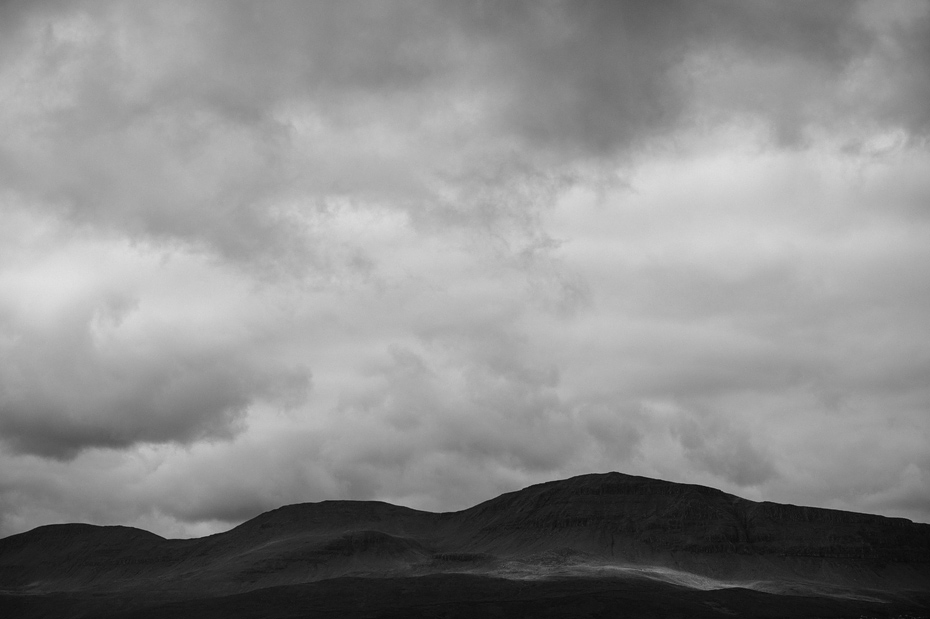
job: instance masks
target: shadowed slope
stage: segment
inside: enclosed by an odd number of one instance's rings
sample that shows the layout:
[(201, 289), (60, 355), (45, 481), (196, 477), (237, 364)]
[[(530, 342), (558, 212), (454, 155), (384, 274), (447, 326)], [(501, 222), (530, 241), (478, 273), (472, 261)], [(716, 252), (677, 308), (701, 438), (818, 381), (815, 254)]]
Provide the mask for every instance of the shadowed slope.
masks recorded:
[(274, 586), (295, 585), (346, 576), (397, 577), (466, 572), (511, 578), (621, 578), (646, 579), (706, 590), (738, 585), (763, 591), (874, 597), (897, 592), (930, 590), (930, 525), (855, 513), (749, 501), (709, 488), (608, 472), (545, 483), (503, 495), (460, 512), (436, 514), (378, 502), (330, 501), (286, 506), (258, 516), (224, 533), (192, 540), (168, 540), (136, 528), (57, 524), (0, 540), (0, 590), (21, 594), (91, 591), (130, 594), (135, 591), (175, 599), (225, 595)]
[(480, 529), (490, 536), (510, 537), (513, 532), (547, 530), (584, 529), (618, 540), (627, 539), (649, 548), (704, 553), (771, 554), (797, 556), (856, 558), (896, 561), (926, 561), (930, 551), (930, 525), (915, 524), (908, 520), (833, 510), (749, 501), (709, 487), (674, 483), (616, 473), (583, 476), (531, 486), (523, 490), (505, 494), (455, 515), (457, 520)]

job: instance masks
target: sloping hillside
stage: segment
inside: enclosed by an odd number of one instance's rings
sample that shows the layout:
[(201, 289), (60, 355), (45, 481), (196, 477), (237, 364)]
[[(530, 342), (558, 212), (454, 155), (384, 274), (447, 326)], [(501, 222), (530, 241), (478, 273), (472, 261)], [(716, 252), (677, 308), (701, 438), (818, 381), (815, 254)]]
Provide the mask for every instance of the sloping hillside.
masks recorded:
[(82, 600), (89, 594), (123, 600), (119, 607), (135, 608), (141, 595), (166, 602), (207, 598), (349, 577), (405, 579), (437, 574), (482, 576), (519, 582), (607, 579), (658, 583), (704, 591), (741, 587), (760, 592), (869, 600), (907, 598), (930, 590), (930, 525), (872, 515), (749, 501), (714, 489), (607, 472), (540, 484), (500, 496), (460, 512), (436, 514), (378, 502), (336, 501), (290, 505), (260, 515), (224, 533), (192, 540), (168, 540), (139, 529), (75, 524), (45, 526), (0, 540), (0, 590), (11, 600), (36, 600), (63, 595)]

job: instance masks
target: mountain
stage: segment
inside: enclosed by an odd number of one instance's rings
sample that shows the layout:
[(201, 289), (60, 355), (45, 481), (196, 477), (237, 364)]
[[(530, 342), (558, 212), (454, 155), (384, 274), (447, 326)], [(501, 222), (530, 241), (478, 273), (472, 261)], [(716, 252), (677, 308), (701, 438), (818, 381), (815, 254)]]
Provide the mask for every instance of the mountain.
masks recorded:
[(323, 616), (465, 616), (480, 616), (495, 609), (511, 617), (534, 609), (535, 617), (562, 607), (565, 616), (611, 616), (619, 603), (632, 616), (796, 616), (798, 612), (827, 616), (896, 616), (888, 613), (921, 612), (930, 617), (930, 526), (903, 519), (747, 500), (711, 488), (607, 472), (540, 484), (500, 496), (460, 512), (432, 513), (371, 501), (328, 501), (291, 505), (264, 513), (226, 532), (198, 539), (170, 540), (136, 528), (69, 524), (45, 526), (0, 540), (0, 614), (7, 616), (117, 617), (180, 616), (292, 616), (312, 608)]

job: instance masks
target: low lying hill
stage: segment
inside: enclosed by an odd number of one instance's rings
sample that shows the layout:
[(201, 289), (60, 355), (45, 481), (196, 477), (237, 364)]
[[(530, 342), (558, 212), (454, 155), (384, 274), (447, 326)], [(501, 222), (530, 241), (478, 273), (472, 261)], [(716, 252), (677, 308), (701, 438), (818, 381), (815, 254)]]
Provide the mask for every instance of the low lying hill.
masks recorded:
[[(923, 604), (930, 589), (930, 525), (872, 515), (750, 501), (709, 488), (608, 472), (545, 483), (503, 495), (460, 512), (435, 514), (378, 502), (330, 501), (286, 506), (261, 515), (225, 533), (192, 540), (169, 540), (139, 529), (75, 524), (46, 526), (0, 540), (0, 607), (19, 604), (19, 613), (58, 601), (72, 605), (74, 616), (111, 612), (142, 612), (156, 604), (198, 604), (271, 588), (306, 587), (311, 583), (354, 577), (378, 578), (379, 586), (442, 573), (447, 579), (480, 577), (523, 583), (639, 582), (645, 591), (667, 586), (707, 592), (741, 588), (763, 594), (797, 595), (874, 604), (889, 602)], [(495, 591), (506, 591), (510, 585), (480, 585)]]

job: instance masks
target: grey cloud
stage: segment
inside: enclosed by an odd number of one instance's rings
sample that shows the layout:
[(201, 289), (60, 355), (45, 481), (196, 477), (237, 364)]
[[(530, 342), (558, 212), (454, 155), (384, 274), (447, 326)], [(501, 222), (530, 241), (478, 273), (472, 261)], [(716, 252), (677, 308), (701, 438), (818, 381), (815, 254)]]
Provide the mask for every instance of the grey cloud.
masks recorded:
[[(202, 2), (151, 6), (97, 3), (46, 6), (27, 19), (24, 5), (14, 6), (19, 39), (27, 40), (5, 63), (8, 81), (23, 71), (29, 80), (8, 86), (13, 103), (2, 122), (11, 130), (0, 154), (3, 184), (76, 220), (133, 234), (206, 246), (228, 257), (264, 258), (327, 269), (326, 249), (307, 221), (331, 200), (349, 196), (359, 209), (372, 202), (446, 224), (491, 227), (492, 236), (511, 226), (535, 228), (535, 222), (519, 213), (543, 209), (553, 194), (526, 196), (525, 188), (570, 185), (576, 162), (621, 155), (692, 121), (693, 107), (710, 105), (724, 115), (740, 110), (772, 119), (782, 135), (800, 135), (806, 125), (844, 114), (833, 94), (854, 65), (872, 53), (877, 35), (857, 20), (857, 3), (755, 2), (662, 3), (632, 2), (381, 4), (346, 2), (330, 6), (292, 2), (268, 4)], [(905, 30), (899, 52), (905, 58), (891, 88), (869, 87), (905, 97), (881, 102), (889, 122), (918, 130), (926, 107), (916, 102), (930, 80), (918, 78), (926, 51), (918, 24)], [(811, 75), (806, 96), (754, 98), (760, 89), (750, 74), (713, 65), (729, 54), (764, 68), (787, 63), (789, 76)], [(321, 135), (301, 133), (288, 116), (311, 118)], [(710, 69), (693, 74), (690, 57), (708, 58)], [(378, 153), (378, 139), (395, 140), (390, 156)], [(508, 178), (488, 178), (489, 171), (504, 167)], [(729, 100), (710, 101), (715, 92), (728, 92)], [(487, 196), (474, 196), (488, 183), (494, 188)]]
[[(499, 127), (560, 158), (609, 156), (642, 147), (646, 140), (689, 125), (696, 115), (707, 114), (717, 122), (727, 122), (735, 114), (750, 114), (770, 124), (781, 141), (796, 142), (808, 126), (828, 126), (837, 114), (845, 116), (850, 102), (836, 95), (852, 70), (872, 53), (877, 35), (858, 21), (856, 2), (662, 2), (568, 2), (564, 3), (508, 3), (504, 5), (477, 4), (482, 10), (461, 9), (462, 21), (495, 51), (496, 62), (487, 69), (492, 80), (497, 77), (505, 103), (499, 108)], [(806, 81), (804, 96), (797, 95), (800, 78)], [(902, 117), (887, 118), (893, 124), (907, 120)], [(732, 71), (745, 62), (746, 72)], [(927, 82), (916, 70), (910, 76)], [(769, 69), (785, 66), (784, 73)], [(763, 74), (769, 83), (755, 79)]]
[[(0, 318), (0, 511), (8, 531), (67, 512), (71, 519), (147, 518), (170, 531), (227, 523), (284, 503), (329, 498), (378, 498), (431, 509), (454, 509), (536, 481), (589, 471), (617, 469), (759, 493), (768, 499), (882, 506), (925, 514), (919, 475), (897, 483), (887, 472), (904, 469), (926, 435), (926, 329), (925, 160), (915, 155), (927, 133), (928, 18), (892, 18), (885, 2), (707, 2), (308, 3), (6, 4), (0, 17), (1, 183), (4, 306), (19, 308)], [(134, 286), (152, 273), (132, 273), (111, 286), (29, 266), (53, 252), (61, 263), (79, 262), (83, 237), (93, 246), (130, 238), (147, 252), (211, 264), (186, 280)], [(780, 144), (798, 147), (820, 130), (852, 156), (835, 160), (832, 147), (758, 151), (757, 134), (721, 138), (716, 127), (764, 123)], [(845, 444), (876, 439), (877, 465), (854, 470), (869, 483), (836, 488), (852, 467)], [(602, 205), (554, 212), (573, 187), (602, 193)], [(603, 179), (630, 165), (653, 177), (614, 193)], [(654, 169), (647, 160), (681, 138), (686, 152)], [(106, 271), (124, 255), (105, 252), (87, 271)], [(897, 170), (882, 182), (850, 182), (877, 174), (871, 165)], [(42, 317), (44, 289), (65, 310)], [(59, 238), (25, 242), (49, 227), (64, 229)], [(303, 360), (312, 360), (317, 384), (311, 394)], [(139, 493), (115, 498), (106, 489), (130, 486)], [(300, 276), (275, 279), (255, 264)], [(717, 149), (751, 149), (723, 158)], [(896, 136), (891, 147), (872, 132)], [(884, 483), (899, 493), (876, 494)]]
[[(842, 135), (851, 129), (904, 130), (915, 143), (924, 143), (927, 137), (925, 93), (930, 84), (925, 70), (926, 62), (925, 36), (928, 18), (925, 4), (904, 2), (894, 4), (866, 1), (854, 3), (744, 3), (745, 11), (731, 12), (732, 21), (723, 29), (730, 37), (731, 45), (725, 45), (710, 63), (697, 63), (696, 97), (714, 117), (718, 112), (754, 116), (768, 123), (777, 142), (794, 147), (810, 139), (809, 130), (832, 132)], [(914, 14), (899, 20), (887, 18), (908, 3)], [(877, 20), (869, 16), (884, 15)]]
[(243, 433), (228, 441), (204, 441), (189, 445), (155, 444), (133, 450), (88, 450), (67, 461), (14, 454), (0, 444), (0, 537), (44, 524), (63, 522), (90, 522), (100, 524), (132, 524), (169, 536), (203, 535), (223, 530), (250, 517), (285, 504), (340, 497), (328, 473), (307, 457), (320, 448), (321, 439), (310, 433), (290, 428), (265, 434)]
[(920, 472), (920, 481), (915, 481), (911, 483), (905, 483), (890, 489), (888, 493), (883, 493), (875, 497), (870, 497), (866, 504), (872, 509), (880, 513), (893, 510), (918, 521), (925, 521), (930, 513), (930, 472), (926, 466)]
[(4, 335), (0, 365), (0, 437), (18, 451), (57, 458), (73, 458), (80, 450), (92, 447), (126, 448), (140, 442), (188, 442), (209, 438), (229, 438), (239, 430), (238, 422), (248, 407), (259, 400), (287, 407), (300, 403), (309, 386), (309, 372), (277, 362), (265, 363), (251, 351), (249, 342), (221, 337), (219, 341), (164, 338), (156, 346), (103, 338), (94, 333), (102, 308), (93, 304), (75, 309), (52, 329), (37, 329), (9, 319), (0, 328)]
[[(867, 87), (858, 92), (860, 105), (857, 110), (863, 117), (872, 114), (885, 124), (903, 127), (915, 143), (926, 145), (930, 130), (930, 82), (927, 69), (930, 63), (930, 11), (924, 2), (904, 2), (888, 11), (895, 18), (882, 20), (884, 27), (875, 48), (874, 73)], [(881, 15), (882, 3), (873, 3), (872, 7)], [(895, 15), (894, 8), (904, 8), (903, 14)]]
[[(565, 423), (566, 410), (552, 390), (554, 378), (549, 369), (536, 367), (507, 350), (507, 338), (488, 352), (454, 351), (450, 358), (435, 350), (429, 362), (409, 350), (398, 348), (393, 351), (390, 363), (379, 371), (381, 377), (373, 389), (343, 403), (347, 416), (362, 422), (386, 423), (396, 438), (401, 452), (409, 458), (417, 441), (436, 449), (460, 453), (469, 458), (491, 458), (507, 460), (516, 467), (534, 470), (555, 468), (573, 447), (572, 442), (558, 442), (551, 429)], [(373, 457), (381, 451), (376, 444), (367, 445), (355, 456), (361, 458)], [(385, 456), (389, 458), (393, 450), (382, 434), (376, 441), (390, 450)], [(436, 347), (460, 345), (446, 339)]]
[[(146, 501), (164, 514), (183, 522), (217, 521), (236, 524), (260, 513), (287, 504), (328, 499), (346, 498), (337, 492), (333, 472), (322, 466), (318, 458), (326, 439), (318, 434), (298, 428), (288, 428), (262, 436), (241, 435), (232, 442), (196, 446), (180, 458), (168, 462), (146, 481)], [(237, 475), (229, 475), (229, 464), (232, 460), (237, 463)]]
[(701, 423), (692, 417), (683, 418), (677, 429), (678, 436), (689, 460), (699, 467), (723, 479), (740, 487), (761, 485), (777, 475), (774, 465), (753, 445), (747, 432), (734, 429), (721, 419), (705, 420)]
[[(326, 446), (319, 457), (321, 467), (329, 471), (346, 496), (365, 499), (383, 495), (428, 497), (426, 505), (464, 508), (469, 500), (482, 500), (481, 492), (506, 475), (537, 479), (552, 474), (574, 458), (586, 434), (576, 425), (569, 408), (553, 391), (558, 379), (551, 369), (525, 358), (526, 347), (510, 333), (499, 330), (493, 333), (434, 333), (424, 347), (422, 339), (416, 349), (397, 345), (364, 383), (347, 388), (337, 413), (338, 424), (328, 429)], [(462, 478), (457, 490), (443, 480)]]
[(635, 402), (623, 401), (622, 396), (613, 398), (603, 398), (600, 402), (595, 398), (580, 404), (575, 414), (582, 421), (591, 440), (600, 447), (605, 462), (610, 463), (609, 468), (619, 468), (630, 465), (636, 457), (641, 455), (639, 447), (649, 425), (642, 412)]

